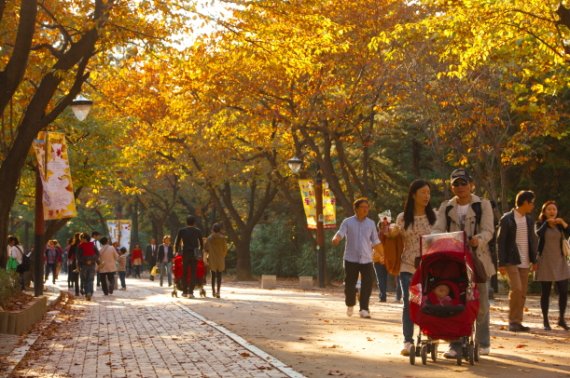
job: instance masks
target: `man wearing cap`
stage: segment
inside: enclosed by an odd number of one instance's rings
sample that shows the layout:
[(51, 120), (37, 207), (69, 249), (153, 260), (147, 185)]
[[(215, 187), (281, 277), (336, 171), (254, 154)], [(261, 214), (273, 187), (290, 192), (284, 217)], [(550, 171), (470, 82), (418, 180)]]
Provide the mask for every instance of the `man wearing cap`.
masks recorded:
[[(489, 248), (488, 243), (493, 238), (494, 230), (493, 213), (490, 201), (471, 194), (474, 187), (473, 180), (466, 169), (458, 168), (453, 171), (450, 177), (451, 189), (455, 197), (442, 203), (439, 209), (436, 223), (433, 227), (434, 233), (461, 231), (465, 231), (471, 249), (481, 262), (487, 277), (490, 277), (496, 273)], [(489, 307), (488, 282), (477, 283), (479, 294), (480, 307), (477, 318), (476, 335), (476, 340), (479, 344), (479, 354), (484, 355), (490, 354)], [(443, 355), (447, 358), (456, 358), (461, 344), (451, 343), (448, 351)], [(480, 219), (477, 223), (478, 216), (473, 207), (476, 202)]]

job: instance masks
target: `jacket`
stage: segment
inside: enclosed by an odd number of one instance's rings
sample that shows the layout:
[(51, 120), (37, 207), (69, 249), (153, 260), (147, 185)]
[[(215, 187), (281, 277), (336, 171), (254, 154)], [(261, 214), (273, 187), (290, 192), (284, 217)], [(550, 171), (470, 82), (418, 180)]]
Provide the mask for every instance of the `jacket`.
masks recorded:
[(205, 249), (208, 255), (208, 261), (209, 267), (211, 271), (219, 272), (223, 272), (225, 269), (225, 258), (227, 254), (227, 243), (226, 238), (223, 234), (219, 233), (212, 233), (207, 239), (205, 245)]
[(158, 255), (156, 263), (158, 264), (162, 263), (164, 258), (165, 252), (165, 247), (167, 251), (166, 253), (167, 255), (167, 260), (170, 264), (172, 261), (174, 257), (173, 246), (169, 245), (170, 246), (164, 246), (166, 245), (162, 244), (158, 247)]
[(99, 255), (100, 263), (98, 267), (98, 273), (109, 273), (117, 271), (117, 263), (119, 259), (119, 256), (114, 246), (109, 245), (103, 245), (100, 250)]
[[(514, 209), (503, 215), (499, 223), (499, 228), (497, 238), (498, 261), (499, 266), (518, 265), (521, 263), (520, 256), (516, 243), (516, 230), (517, 232)], [(532, 264), (536, 263), (537, 249), (537, 237), (534, 231), (534, 227), (532, 219), (527, 214), (526, 219), (528, 232), (529, 254), (529, 260)]]
[[(468, 238), (479, 238), (478, 246), (474, 252), (479, 260), (481, 261), (487, 275), (491, 276), (496, 273), (488, 243), (493, 239), (494, 227), (493, 211), (490, 201), (471, 194), (471, 200), (470, 204), (477, 202), (481, 202), (481, 217), (480, 224), (477, 225), (475, 212), (470, 205), (466, 215), (464, 229)], [(438, 213), (437, 220), (433, 227), (433, 231), (437, 233), (462, 231), (456, 208), (458, 205), (456, 196), (451, 199), (442, 203), (439, 208)], [(450, 229), (447, 231), (447, 215), (450, 219)], [(448, 205), (452, 207), (449, 211), (447, 209)]]

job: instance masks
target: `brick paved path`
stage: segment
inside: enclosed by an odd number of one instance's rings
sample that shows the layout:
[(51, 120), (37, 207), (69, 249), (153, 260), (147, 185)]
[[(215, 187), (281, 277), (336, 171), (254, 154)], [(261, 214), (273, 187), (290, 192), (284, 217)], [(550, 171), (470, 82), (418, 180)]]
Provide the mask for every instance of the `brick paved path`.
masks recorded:
[(77, 297), (60, 315), (50, 330), (45, 331), (15, 372), (14, 376), (101, 377), (145, 377), (162, 376), (197, 377), (300, 377), (302, 376), (232, 333), (203, 318), (189, 309), (196, 300), (220, 301), (212, 298), (202, 299), (171, 298), (168, 289), (144, 280), (129, 280), (127, 291), (117, 291), (111, 296), (104, 296), (100, 290), (96, 292), (91, 303)]

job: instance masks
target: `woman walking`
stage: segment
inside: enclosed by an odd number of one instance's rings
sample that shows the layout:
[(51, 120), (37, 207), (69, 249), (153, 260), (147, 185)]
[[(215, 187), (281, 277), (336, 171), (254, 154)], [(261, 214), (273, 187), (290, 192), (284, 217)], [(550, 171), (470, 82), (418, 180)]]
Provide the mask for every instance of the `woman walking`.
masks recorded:
[(117, 270), (117, 263), (119, 259), (119, 256), (114, 246), (108, 245), (108, 240), (106, 237), (102, 237), (99, 241), (101, 245), (101, 249), (99, 253), (99, 257), (100, 263), (98, 267), (98, 270), (101, 277), (101, 283), (102, 289), (105, 295), (113, 294), (115, 281), (115, 273)]
[(409, 188), (408, 196), (405, 205), (404, 212), (399, 214), (396, 221), (399, 231), (402, 235), (404, 244), (400, 268), (400, 285), (403, 297), (403, 310), (402, 317), (404, 344), (401, 354), (407, 357), (414, 343), (413, 336), (414, 326), (409, 314), (409, 287), (411, 279), (416, 269), (416, 261), (420, 256), (420, 239), (422, 235), (430, 234), (432, 227), (436, 221), (436, 215), (430, 203), (430, 186), (428, 182), (424, 180), (419, 179), (412, 182)]
[(134, 277), (137, 278), (141, 278), (141, 272), (143, 260), (143, 252), (139, 245), (140, 244), (135, 244), (134, 248), (131, 252), (131, 263), (134, 269)]
[(538, 248), (538, 266), (535, 275), (535, 281), (541, 282), (541, 308), (543, 316), (543, 324), (545, 330), (551, 330), (551, 328), (548, 317), (550, 293), (553, 281), (556, 284), (559, 298), (559, 316), (558, 325), (565, 330), (570, 330), (565, 321), (565, 311), (567, 306), (568, 290), (568, 283), (570, 276), (570, 268), (567, 263), (564, 255), (562, 246), (564, 239), (566, 239), (570, 233), (570, 228), (567, 222), (558, 216), (558, 208), (555, 201), (550, 200), (545, 202), (542, 207), (540, 215), (536, 225), (536, 233), (539, 239)]
[(79, 296), (80, 292), (79, 277), (79, 266), (77, 257), (78, 255), (78, 248), (81, 241), (80, 237), (81, 233), (75, 233), (73, 238), (70, 240), (70, 244), (68, 250), (68, 256), (67, 260), (68, 266), (68, 287), (71, 288), (73, 287), (75, 291), (75, 296)]
[(212, 234), (206, 239), (205, 248), (207, 255), (207, 259), (211, 273), (211, 279), (212, 293), (215, 298), (220, 298), (220, 290), (222, 278), (222, 273), (225, 269), (225, 258), (227, 254), (227, 247), (226, 236), (221, 233), (221, 224), (217, 223), (213, 225)]

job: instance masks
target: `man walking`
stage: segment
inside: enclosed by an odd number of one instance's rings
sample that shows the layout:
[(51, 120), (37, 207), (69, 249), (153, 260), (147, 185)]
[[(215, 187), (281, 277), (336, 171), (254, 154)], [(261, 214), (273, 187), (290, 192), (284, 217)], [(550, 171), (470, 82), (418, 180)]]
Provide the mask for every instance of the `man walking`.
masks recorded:
[[(450, 176), (451, 190), (455, 197), (443, 202), (439, 208), (437, 220), (433, 228), (433, 232), (446, 232), (465, 231), (471, 249), (481, 263), (484, 270), (483, 275), (487, 278), (495, 274), (495, 270), (488, 244), (493, 238), (494, 230), (493, 213), (490, 201), (472, 194), (474, 183), (467, 170), (460, 168), (453, 171)], [(480, 304), (476, 322), (476, 340), (479, 344), (479, 354), (484, 355), (490, 354), (490, 320), (488, 287), (489, 281), (477, 283)], [(451, 343), (448, 351), (443, 355), (447, 358), (456, 358), (458, 351), (461, 347), (461, 343)]]
[(523, 314), (528, 284), (529, 271), (536, 262), (537, 248), (537, 239), (534, 229), (533, 222), (529, 215), (533, 211), (535, 196), (533, 192), (528, 190), (518, 192), (515, 201), (516, 208), (504, 214), (499, 223), (499, 228), (497, 237), (498, 243), (499, 271), (507, 275), (510, 287), (509, 298), (509, 330), (515, 332), (528, 332), (530, 328), (522, 325)]
[[(158, 247), (155, 238), (151, 238), (149, 245), (147, 245), (145, 252), (145, 261), (147, 262), (148, 266), (149, 272), (152, 272), (153, 267), (158, 264), (157, 263), (157, 259)], [(154, 278), (151, 274), (151, 280), (155, 279)]]
[[(203, 251), (203, 243), (201, 230), (195, 226), (196, 218), (191, 215), (187, 217), (187, 227), (180, 229), (177, 234), (175, 241), (175, 251), (182, 254), (183, 260), (183, 281), (182, 285), (183, 289), (183, 296), (194, 298), (193, 292), (196, 284), (196, 270), (198, 258), (201, 258), (201, 251)], [(188, 279), (189, 269), (191, 276), (190, 285), (188, 285)]]
[(347, 307), (347, 315), (352, 316), (356, 300), (356, 284), (360, 273), (361, 279), (361, 288), (359, 300), (360, 310), (360, 317), (365, 318), (370, 318), (369, 303), (372, 288), (374, 271), (372, 259), (373, 249), (382, 254), (382, 246), (378, 236), (375, 224), (372, 220), (367, 217), (369, 210), (369, 204), (367, 198), (358, 198), (353, 204), (355, 215), (344, 220), (332, 240), (333, 245), (337, 246), (343, 238), (346, 238), (344, 253), (345, 283), (345, 303)]

